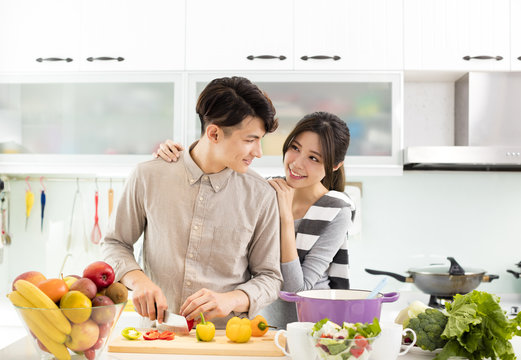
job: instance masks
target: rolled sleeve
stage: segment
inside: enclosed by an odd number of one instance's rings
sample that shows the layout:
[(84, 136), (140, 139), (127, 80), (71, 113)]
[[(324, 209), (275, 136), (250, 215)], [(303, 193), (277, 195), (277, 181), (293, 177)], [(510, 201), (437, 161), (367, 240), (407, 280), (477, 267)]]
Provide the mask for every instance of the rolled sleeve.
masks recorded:
[(237, 286), (236, 289), (244, 291), (249, 298), (250, 304), (248, 315), (251, 318), (258, 314), (261, 309), (276, 300), (282, 285), (282, 276), (280, 268), (280, 230), (279, 213), (275, 195), (275, 191), (270, 191), (263, 211), (259, 220), (249, 252), (249, 266), (252, 277), (250, 280)]

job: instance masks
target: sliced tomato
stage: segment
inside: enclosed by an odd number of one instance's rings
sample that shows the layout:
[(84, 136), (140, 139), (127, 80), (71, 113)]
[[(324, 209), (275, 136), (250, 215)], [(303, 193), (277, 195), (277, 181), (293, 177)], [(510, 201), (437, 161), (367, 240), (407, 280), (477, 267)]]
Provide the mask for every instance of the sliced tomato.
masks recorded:
[(350, 348), (350, 352), (355, 358), (359, 358), (365, 350), (364, 348), (354, 346)]
[(175, 336), (175, 333), (170, 331), (163, 331), (163, 332), (159, 334), (159, 339), (162, 340), (174, 340)]
[(358, 335), (353, 339), (355, 339), (355, 343), (358, 347), (363, 348), (367, 347), (368, 343), (367, 339), (363, 336), (362, 335)]

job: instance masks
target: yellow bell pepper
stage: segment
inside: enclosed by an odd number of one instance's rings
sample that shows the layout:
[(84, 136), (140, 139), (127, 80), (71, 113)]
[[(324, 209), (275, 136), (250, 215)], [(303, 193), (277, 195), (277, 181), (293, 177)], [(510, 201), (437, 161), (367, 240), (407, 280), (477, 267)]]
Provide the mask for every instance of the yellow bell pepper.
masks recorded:
[(209, 321), (205, 321), (205, 319), (203, 313), (200, 313), (201, 321), (196, 327), (196, 337), (198, 341), (202, 341), (207, 342), (212, 341), (215, 335), (215, 327), (213, 323)]
[(250, 320), (246, 318), (233, 317), (227, 322), (226, 329), (226, 334), (227, 338), (234, 342), (241, 343), (248, 342), (252, 334)]

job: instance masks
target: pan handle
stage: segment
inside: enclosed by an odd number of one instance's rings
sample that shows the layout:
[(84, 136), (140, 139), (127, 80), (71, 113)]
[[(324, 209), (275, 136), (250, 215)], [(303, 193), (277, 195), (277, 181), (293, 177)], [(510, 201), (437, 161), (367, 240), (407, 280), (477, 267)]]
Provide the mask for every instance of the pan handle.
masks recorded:
[(520, 272), (518, 272), (511, 270), (507, 270), (507, 272), (512, 273), (516, 278), (520, 278), (521, 274)]
[(413, 282), (413, 279), (394, 273), (385, 271), (369, 269), (365, 268), (367, 269), (364, 270), (370, 274), (377, 275), (387, 275), (392, 277), (399, 281), (404, 282)]
[(395, 302), (399, 297), (399, 293), (395, 292), (390, 292), (392, 293), (387, 293), (383, 294), (382, 301), (382, 302), (386, 303), (387, 302)]
[(483, 275), (482, 282), (491, 282), (492, 280), (500, 278), (499, 277), (499, 275)]

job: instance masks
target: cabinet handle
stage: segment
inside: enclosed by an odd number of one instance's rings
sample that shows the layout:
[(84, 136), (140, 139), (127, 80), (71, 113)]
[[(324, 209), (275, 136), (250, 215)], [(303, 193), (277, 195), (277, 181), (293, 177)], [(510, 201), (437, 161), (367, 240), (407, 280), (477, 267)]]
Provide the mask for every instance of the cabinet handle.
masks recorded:
[(87, 61), (91, 62), (96, 61), (105, 61), (116, 60), (119, 62), (126, 60), (122, 57), (112, 58), (114, 57), (100, 57), (92, 58), (94, 57), (89, 57), (88, 56)]
[(52, 57), (50, 58), (37, 58), (36, 61), (42, 63), (40, 62), (49, 61), (53, 62), (56, 61), (62, 61), (71, 62), (74, 60), (71, 58), (58, 58)]
[(305, 56), (303, 56), (299, 59), (306, 61), (309, 59), (324, 60), (332, 59), (332, 60), (336, 61), (341, 59), (341, 57), (336, 55), (331, 57), (332, 56), (317, 55), (319, 56), (309, 56), (311, 57)]
[(521, 61), (521, 57), (520, 55), (517, 59)]
[(258, 56), (248, 55), (247, 58), (248, 60), (261, 59), (277, 59), (281, 60), (281, 61), (286, 59), (286, 56), (281, 55), (281, 56), (266, 55), (262, 55)]
[(497, 61), (503, 60), (503, 57), (501, 56), (477, 56), (473, 57), (469, 56), (464, 56), (463, 59), (464, 60), (468, 61), (473, 59), (482, 60), (493, 60), (495, 59)]

